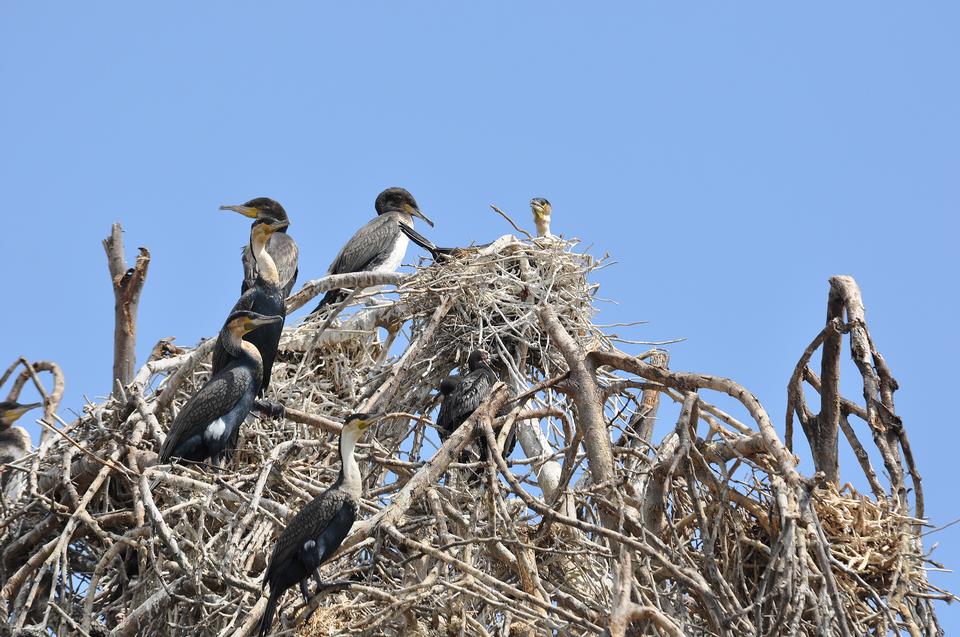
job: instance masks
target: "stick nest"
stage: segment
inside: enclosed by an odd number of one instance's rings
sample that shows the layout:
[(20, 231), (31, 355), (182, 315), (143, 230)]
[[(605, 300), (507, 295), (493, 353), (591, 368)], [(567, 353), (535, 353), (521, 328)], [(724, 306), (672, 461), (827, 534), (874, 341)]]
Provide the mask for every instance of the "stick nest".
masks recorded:
[[(346, 590), (317, 595), (306, 606), (295, 587), (284, 596), (274, 630), (290, 625), (298, 635), (564, 635), (885, 634), (940, 635), (931, 599), (952, 597), (929, 584), (925, 572), (919, 520), (902, 494), (902, 477), (869, 497), (815, 477), (803, 477), (760, 406), (746, 406), (754, 422), (745, 424), (702, 398), (706, 389), (736, 395), (733, 381), (671, 371), (662, 349), (635, 358), (616, 351), (613, 337), (593, 324), (595, 285), (588, 279), (605, 262), (578, 251), (576, 242), (548, 238), (524, 242), (506, 236), (488, 247), (465, 250), (442, 263), (417, 268), (390, 297), (366, 295), (367, 305), (329, 323), (312, 317), (284, 332), (268, 398), (286, 405), (286, 418), (249, 417), (233, 460), (219, 473), (204, 465), (155, 465), (155, 454), (176, 411), (209, 377), (209, 343), (189, 352), (168, 347), (145, 365), (124, 397), (90, 405), (75, 422), (47, 422), (59, 432), (14, 465), (21, 492), (3, 502), (0, 536), (4, 600), (12, 627), (41, 626), (60, 634), (165, 635), (253, 635), (265, 604), (260, 580), (275, 539), (291, 516), (336, 479), (336, 423), (353, 410), (392, 413), (358, 448), (365, 493), (360, 522), (343, 550), (321, 570), (326, 578), (353, 582)], [(489, 406), (440, 448), (431, 420), (439, 403), (435, 388), (479, 346), (490, 352), (503, 385), (492, 393)], [(481, 436), (521, 442), (509, 457), (481, 463), (472, 439)], [(653, 426), (662, 396), (683, 405), (678, 422), (653, 440)], [(583, 413), (583, 399), (597, 401), (606, 429), (599, 432)], [(592, 390), (573, 372), (588, 361)], [(609, 461), (613, 479), (598, 480)]]

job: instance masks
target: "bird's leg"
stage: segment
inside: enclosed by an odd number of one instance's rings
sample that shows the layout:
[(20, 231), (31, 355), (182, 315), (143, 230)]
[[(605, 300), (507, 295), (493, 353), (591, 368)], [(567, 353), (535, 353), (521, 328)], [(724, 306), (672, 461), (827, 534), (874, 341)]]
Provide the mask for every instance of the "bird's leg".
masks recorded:
[(308, 578), (303, 578), (299, 583), (300, 590), (304, 598), (305, 605), (310, 603), (310, 598), (308, 586)]
[(282, 403), (271, 401), (264, 399), (257, 399), (254, 403), (254, 409), (271, 418), (283, 418), (285, 414), (285, 407)]
[(217, 454), (211, 457), (211, 463), (214, 473), (220, 474), (222, 465), (222, 459), (221, 454)]

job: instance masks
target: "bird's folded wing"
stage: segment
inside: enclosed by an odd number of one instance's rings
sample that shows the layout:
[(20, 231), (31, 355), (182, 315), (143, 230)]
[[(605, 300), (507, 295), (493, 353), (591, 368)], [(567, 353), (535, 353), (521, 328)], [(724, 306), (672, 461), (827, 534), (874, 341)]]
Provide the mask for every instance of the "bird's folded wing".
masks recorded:
[(306, 541), (320, 536), (344, 504), (348, 497), (344, 492), (337, 489), (330, 489), (325, 492), (310, 502), (300, 511), (286, 527), (277, 541), (264, 578), (269, 580), (275, 568), (288, 562), (294, 555), (298, 554)]
[(330, 274), (346, 273), (362, 271), (385, 260), (391, 252), (396, 241), (400, 234), (400, 224), (390, 215), (381, 215), (362, 226), (344, 246), (331, 265), (329, 270)]
[(166, 437), (160, 453), (160, 457), (168, 457), (179, 441), (202, 431), (212, 422), (230, 411), (241, 398), (250, 379), (247, 371), (241, 368), (235, 367), (221, 372), (215, 376), (182, 407)]

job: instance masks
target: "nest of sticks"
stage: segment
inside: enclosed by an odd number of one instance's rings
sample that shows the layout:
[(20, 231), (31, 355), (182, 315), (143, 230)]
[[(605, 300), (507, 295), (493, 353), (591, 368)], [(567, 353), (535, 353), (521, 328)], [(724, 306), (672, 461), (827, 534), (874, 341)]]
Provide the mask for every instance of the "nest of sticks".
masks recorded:
[[(306, 605), (294, 588), (283, 598), (276, 628), (300, 635), (538, 635), (941, 634), (932, 602), (953, 597), (927, 582), (922, 541), (922, 491), (908, 499), (905, 481), (916, 475), (905, 432), (891, 404), (895, 383), (869, 339), (856, 286), (847, 276), (830, 280), (835, 315), (799, 361), (784, 441), (754, 397), (730, 379), (670, 370), (668, 353), (658, 348), (630, 357), (593, 320), (595, 287), (589, 275), (607, 263), (578, 251), (576, 242), (552, 238), (523, 241), (507, 236), (484, 248), (469, 249), (412, 273), (356, 282), (353, 313), (285, 329), (268, 397), (287, 406), (283, 418), (250, 415), (242, 431), (239, 451), (221, 472), (196, 464), (156, 465), (156, 452), (177, 409), (209, 377), (210, 340), (190, 351), (162, 344), (127, 386), (71, 423), (45, 412), (46, 436), (37, 450), (11, 467), (25, 485), (15, 500), (2, 502), (2, 598), (12, 630), (40, 627), (59, 635), (253, 635), (266, 602), (260, 579), (277, 535), (294, 513), (333, 482), (338, 469), (335, 435), (341, 418), (352, 411), (387, 411), (392, 415), (358, 446), (365, 493), (359, 521), (337, 555), (323, 567), (325, 577), (351, 581), (349, 588), (317, 595)], [(813, 447), (817, 475), (802, 476), (791, 449), (794, 414), (808, 436), (831, 436), (823, 427), (834, 416), (809, 413), (803, 392), (813, 390), (829, 398), (834, 377), (809, 370), (810, 355), (822, 345), (827, 363), (838, 340), (848, 335), (869, 396), (866, 406), (839, 397), (836, 426), (864, 455), (861, 465), (875, 491), (868, 497), (839, 487), (828, 448)], [(473, 417), (441, 445), (433, 428), (438, 386), (478, 346), (490, 352), (501, 381)], [(708, 401), (711, 390), (736, 398), (749, 416), (744, 422)], [(287, 303), (293, 309), (345, 279), (313, 281)], [(653, 435), (662, 398), (681, 405), (676, 423)], [(878, 450), (865, 452), (849, 417), (861, 417)], [(477, 436), (496, 451), (488, 463), (477, 456)], [(890, 480), (881, 486), (870, 460), (880, 457)], [(373, 294), (367, 286), (398, 282), (395, 292)]]

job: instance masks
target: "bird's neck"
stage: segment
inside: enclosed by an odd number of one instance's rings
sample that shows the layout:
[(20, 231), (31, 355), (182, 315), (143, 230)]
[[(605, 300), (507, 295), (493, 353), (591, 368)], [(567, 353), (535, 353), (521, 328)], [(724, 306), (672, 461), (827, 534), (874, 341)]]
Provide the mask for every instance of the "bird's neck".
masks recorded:
[(235, 358), (246, 358), (256, 367), (262, 368), (262, 358), (256, 346), (247, 341), (243, 340), (243, 336), (228, 329), (224, 331), (221, 341), (226, 351)]
[(535, 223), (538, 237), (547, 237), (552, 236), (550, 232), (550, 215), (538, 216), (535, 217)]
[(412, 228), (414, 225), (413, 217), (410, 213), (403, 211), (396, 210), (385, 213), (395, 217), (399, 222), (404, 224)]
[(346, 435), (341, 435), (339, 446), (341, 462), (341, 470), (339, 480), (340, 488), (354, 498), (359, 500), (362, 490), (362, 478), (358, 464), (354, 455), (354, 450), (357, 442), (356, 438)]
[(268, 237), (255, 236), (251, 241), (251, 250), (256, 261), (259, 275), (263, 278), (265, 282), (279, 287), (279, 274), (273, 259), (267, 251)]

